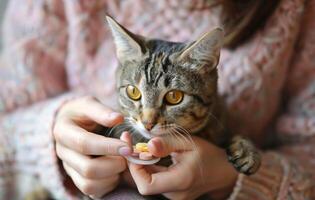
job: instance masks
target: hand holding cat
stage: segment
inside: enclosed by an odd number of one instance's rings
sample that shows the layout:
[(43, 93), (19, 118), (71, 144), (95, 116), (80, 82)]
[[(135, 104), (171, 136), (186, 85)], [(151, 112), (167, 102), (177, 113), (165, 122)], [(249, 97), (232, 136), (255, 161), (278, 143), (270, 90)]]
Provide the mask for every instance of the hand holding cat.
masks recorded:
[(152, 154), (159, 157), (162, 157), (170, 154), (175, 164), (169, 167), (153, 166), (145, 166), (129, 163), (129, 169), (140, 193), (144, 195), (157, 194), (162, 194), (170, 199), (194, 199), (207, 192), (211, 197), (211, 199), (221, 199), (227, 197), (230, 193), (235, 183), (237, 177), (237, 173), (231, 164), (227, 160), (225, 151), (198, 137), (193, 137), (193, 140), (196, 145), (195, 147), (189, 143), (183, 145), (183, 143), (174, 143), (170, 144), (168, 141), (161, 138), (154, 138), (149, 143), (149, 149)]
[[(74, 183), (84, 194), (89, 195), (94, 198), (100, 197), (114, 189), (118, 184), (120, 180), (120, 173), (126, 170), (126, 161), (121, 155), (127, 154), (131, 152), (130, 146), (126, 143), (118, 139), (108, 138), (92, 133), (93, 128), (98, 124), (108, 127), (111, 127), (123, 121), (123, 116), (114, 112), (100, 103), (96, 99), (89, 97), (85, 97), (70, 101), (63, 106), (58, 113), (53, 131), (53, 134), (56, 141), (56, 149), (58, 157), (61, 159), (65, 170), (72, 179)], [(98, 157), (90, 157), (93, 156), (98, 155)]]

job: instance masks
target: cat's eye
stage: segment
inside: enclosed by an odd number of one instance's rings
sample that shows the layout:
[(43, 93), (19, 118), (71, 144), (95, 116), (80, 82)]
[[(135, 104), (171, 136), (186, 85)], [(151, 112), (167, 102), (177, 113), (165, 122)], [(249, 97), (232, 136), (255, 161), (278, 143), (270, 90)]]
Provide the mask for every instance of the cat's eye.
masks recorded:
[(128, 85), (126, 89), (126, 92), (129, 98), (136, 101), (140, 99), (141, 97), (141, 93), (137, 87), (130, 85)]
[(180, 103), (183, 100), (184, 94), (182, 91), (176, 90), (172, 90), (170, 91), (166, 94), (164, 98), (166, 103), (171, 105), (175, 105)]

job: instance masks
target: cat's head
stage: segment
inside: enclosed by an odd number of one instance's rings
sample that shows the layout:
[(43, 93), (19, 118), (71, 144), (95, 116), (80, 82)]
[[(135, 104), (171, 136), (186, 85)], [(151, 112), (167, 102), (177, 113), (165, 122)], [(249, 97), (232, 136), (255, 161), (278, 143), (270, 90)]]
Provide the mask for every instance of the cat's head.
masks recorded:
[(219, 28), (205, 34), (197, 40), (187, 44), (170, 42), (161, 40), (149, 39), (132, 33), (111, 18), (107, 17), (108, 22), (114, 38), (119, 65), (117, 73), (117, 87), (119, 94), (119, 104), (124, 115), (127, 116), (133, 125), (144, 137), (149, 138), (160, 135), (167, 134), (183, 129), (187, 130), (192, 133), (196, 132), (201, 129), (207, 124), (216, 101), (217, 85), (218, 76), (216, 67), (219, 60), (220, 50), (223, 40), (223, 31)]

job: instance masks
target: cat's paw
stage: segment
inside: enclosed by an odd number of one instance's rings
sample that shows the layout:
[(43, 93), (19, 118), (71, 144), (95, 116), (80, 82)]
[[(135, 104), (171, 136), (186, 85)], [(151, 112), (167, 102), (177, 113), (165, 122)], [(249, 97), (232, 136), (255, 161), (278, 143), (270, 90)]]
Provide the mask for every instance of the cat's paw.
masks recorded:
[(259, 153), (253, 144), (248, 140), (240, 136), (236, 136), (232, 139), (231, 143), (227, 149), (228, 159), (238, 171), (244, 174), (249, 175), (253, 174), (259, 169), (261, 162), (261, 158)]

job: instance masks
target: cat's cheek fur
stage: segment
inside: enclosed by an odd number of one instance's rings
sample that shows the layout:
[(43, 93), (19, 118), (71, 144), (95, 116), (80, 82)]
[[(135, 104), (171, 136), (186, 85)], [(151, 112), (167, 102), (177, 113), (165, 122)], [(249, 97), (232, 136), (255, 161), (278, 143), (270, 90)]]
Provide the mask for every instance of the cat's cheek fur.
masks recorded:
[(185, 115), (187, 116), (180, 117), (177, 121), (176, 119), (176, 124), (177, 124), (182, 127), (189, 131), (192, 134), (196, 133), (201, 130), (206, 126), (208, 121), (207, 118), (204, 118), (197, 121), (192, 117), (189, 115)]
[(201, 105), (191, 97), (187, 95), (181, 104), (174, 106), (169, 106), (166, 108), (166, 112), (167, 112), (166, 116), (168, 116), (166, 121), (169, 122), (171, 119), (176, 124), (188, 130), (192, 133), (194, 133), (200, 130), (206, 126), (208, 121), (209, 116), (209, 112), (211, 112), (208, 107), (205, 107)]

